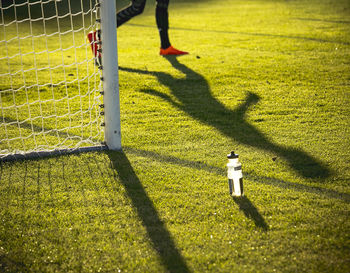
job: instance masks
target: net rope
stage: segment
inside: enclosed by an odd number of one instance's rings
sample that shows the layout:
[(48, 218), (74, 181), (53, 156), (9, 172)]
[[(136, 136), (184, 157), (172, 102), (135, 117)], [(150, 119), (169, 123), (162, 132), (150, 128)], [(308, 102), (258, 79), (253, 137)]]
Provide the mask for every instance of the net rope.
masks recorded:
[(47, 152), (51, 151), (83, 148), (89, 146), (101, 146), (104, 137), (101, 125), (103, 121), (100, 108), (102, 104), (101, 90), (100, 71), (94, 64), (95, 60), (86, 36), (89, 32), (100, 28), (96, 20), (98, 16), (97, 2), (93, 0), (0, 0), (1, 19), (0, 24), (0, 142), (0, 159), (10, 155), (20, 155), (43, 151)]

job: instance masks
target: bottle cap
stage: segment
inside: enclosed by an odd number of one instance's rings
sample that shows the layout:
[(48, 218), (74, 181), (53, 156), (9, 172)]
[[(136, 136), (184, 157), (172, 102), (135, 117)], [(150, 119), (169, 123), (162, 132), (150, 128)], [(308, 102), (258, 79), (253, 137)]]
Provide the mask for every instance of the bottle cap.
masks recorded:
[(239, 157), (237, 153), (236, 155), (234, 151), (231, 151), (231, 153), (227, 155), (227, 158), (230, 159), (234, 159)]

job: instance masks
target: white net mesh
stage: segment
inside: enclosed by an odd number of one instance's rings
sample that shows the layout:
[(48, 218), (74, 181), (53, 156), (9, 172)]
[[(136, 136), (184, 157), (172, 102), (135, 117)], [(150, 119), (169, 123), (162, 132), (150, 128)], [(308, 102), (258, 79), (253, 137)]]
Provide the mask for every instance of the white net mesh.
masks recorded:
[(97, 4), (95, 0), (0, 0), (0, 112), (0, 159), (10, 155), (62, 149), (76, 149), (89, 146), (99, 146), (103, 140), (103, 132), (101, 128), (102, 118), (100, 114), (102, 101), (101, 95), (100, 72), (94, 64), (95, 60), (86, 37), (89, 32), (98, 29), (96, 21), (97, 13)]

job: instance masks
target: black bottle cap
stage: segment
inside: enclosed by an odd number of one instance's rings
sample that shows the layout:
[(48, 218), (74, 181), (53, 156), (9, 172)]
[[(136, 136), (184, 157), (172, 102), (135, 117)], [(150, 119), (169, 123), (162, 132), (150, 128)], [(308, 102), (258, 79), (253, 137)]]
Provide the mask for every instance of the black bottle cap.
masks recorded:
[(227, 155), (227, 158), (230, 159), (238, 158), (239, 157), (237, 153), (236, 155), (234, 151), (231, 151), (231, 153)]

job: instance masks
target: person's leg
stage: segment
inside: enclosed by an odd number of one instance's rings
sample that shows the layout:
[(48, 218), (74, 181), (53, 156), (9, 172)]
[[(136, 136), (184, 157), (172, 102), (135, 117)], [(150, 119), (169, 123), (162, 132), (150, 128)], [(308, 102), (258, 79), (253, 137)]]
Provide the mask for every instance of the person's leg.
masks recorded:
[(169, 40), (168, 31), (169, 27), (168, 18), (168, 10), (169, 0), (157, 0), (156, 3), (156, 21), (160, 37), (161, 43), (161, 48), (164, 49), (168, 48), (171, 45)]
[(156, 0), (156, 21), (159, 32), (161, 43), (160, 55), (184, 55), (189, 53), (187, 52), (181, 51), (176, 49), (172, 46), (171, 45), (169, 38), (168, 31), (169, 27), (168, 18), (168, 10), (169, 0)]
[(146, 1), (147, 0), (132, 0), (130, 5), (117, 13), (117, 27), (121, 26), (123, 24), (129, 20), (133, 17), (138, 15), (142, 13), (144, 9)]

